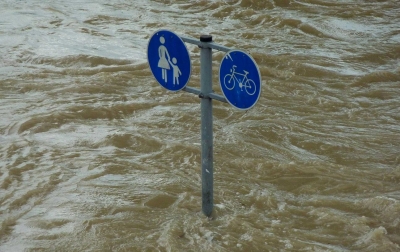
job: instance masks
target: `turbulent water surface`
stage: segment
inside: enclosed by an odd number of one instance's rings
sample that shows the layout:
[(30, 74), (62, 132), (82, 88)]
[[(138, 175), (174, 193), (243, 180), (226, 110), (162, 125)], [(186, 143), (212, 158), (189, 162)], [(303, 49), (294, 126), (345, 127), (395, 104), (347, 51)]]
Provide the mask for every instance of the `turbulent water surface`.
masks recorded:
[[(0, 7), (0, 251), (400, 251), (400, 3), (396, 0), (213, 0), (209, 1), (191, 0), (116, 0), (76, 1), (2, 0)], [(211, 219), (201, 213), (201, 183), (200, 98), (187, 92), (168, 92), (157, 83), (148, 66), (146, 52), (150, 36), (159, 29), (167, 29), (188, 37), (198, 38), (202, 34), (211, 34), (216, 43), (249, 52), (258, 64), (262, 78), (262, 94), (255, 107), (245, 112), (226, 104), (214, 100), (214, 212)], [(193, 67), (188, 86), (199, 88), (200, 52), (198, 47), (187, 44)], [(218, 71), (224, 53), (213, 50), (213, 90), (221, 95)]]

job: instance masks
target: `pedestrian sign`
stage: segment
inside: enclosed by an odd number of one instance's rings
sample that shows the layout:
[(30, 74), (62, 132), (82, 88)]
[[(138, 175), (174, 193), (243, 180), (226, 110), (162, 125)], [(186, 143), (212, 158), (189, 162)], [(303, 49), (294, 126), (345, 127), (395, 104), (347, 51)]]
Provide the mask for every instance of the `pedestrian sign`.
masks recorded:
[(191, 73), (191, 62), (188, 50), (187, 50), (186, 46), (180, 37), (171, 31), (163, 30), (159, 30), (153, 34), (149, 41), (147, 50), (148, 62), (151, 70), (158, 83), (165, 88), (171, 91), (178, 91), (184, 88), (188, 83)]
[(259, 98), (261, 93), (261, 76), (256, 63), (250, 55), (240, 50), (232, 50), (225, 55), (220, 65), (219, 76), (221, 89), (225, 96), (225, 97), (230, 104), (238, 109), (245, 110), (249, 109), (255, 105)]

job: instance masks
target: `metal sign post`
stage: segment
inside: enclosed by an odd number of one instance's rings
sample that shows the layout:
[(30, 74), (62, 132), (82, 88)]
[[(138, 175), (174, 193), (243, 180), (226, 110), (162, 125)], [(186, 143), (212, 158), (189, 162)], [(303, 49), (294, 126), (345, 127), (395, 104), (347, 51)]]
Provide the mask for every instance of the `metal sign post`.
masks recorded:
[[(212, 100), (209, 96), (209, 93), (212, 93), (212, 49), (208, 47), (201, 47), (200, 56), (200, 62), (201, 66), (200, 75), (200, 82), (202, 95), (200, 96), (201, 100), (201, 141), (202, 149), (201, 153), (202, 173), (202, 211), (207, 216), (211, 216), (213, 208), (213, 129), (212, 104)], [(199, 41), (206, 43), (212, 42), (212, 37), (208, 35), (202, 35)]]
[[(224, 102), (228, 102), (233, 106), (244, 111), (254, 106), (260, 96), (261, 90), (261, 76), (255, 61), (246, 53), (219, 45), (212, 42), (212, 36), (208, 35), (201, 35), (199, 40), (191, 38), (179, 36), (172, 32), (164, 30), (161, 30), (153, 34), (149, 42), (147, 51), (149, 66), (154, 76), (161, 86), (171, 91), (177, 91), (181, 90), (198, 95), (201, 100), (201, 146), (202, 208), (203, 213), (208, 217), (212, 216), (213, 208), (213, 130), (212, 101), (213, 99)], [(189, 54), (182, 41), (197, 45), (201, 48), (200, 55), (200, 62), (201, 66), (200, 75), (200, 89), (185, 86), (190, 78), (191, 68), (191, 64)], [(218, 95), (212, 91), (212, 49), (227, 52), (220, 66), (220, 81), (222, 75), (221, 88), (225, 96)]]

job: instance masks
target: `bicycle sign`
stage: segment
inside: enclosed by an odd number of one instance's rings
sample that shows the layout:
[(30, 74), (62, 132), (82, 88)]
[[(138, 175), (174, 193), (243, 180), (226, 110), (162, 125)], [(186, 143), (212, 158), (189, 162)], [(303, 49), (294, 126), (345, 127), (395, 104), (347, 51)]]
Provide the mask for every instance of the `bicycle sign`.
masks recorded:
[(253, 58), (248, 54), (242, 51), (235, 50), (227, 53), (222, 60), (220, 67), (219, 76), (221, 89), (225, 96), (225, 97), (230, 104), (238, 109), (245, 110), (249, 109), (255, 105), (259, 98), (261, 93), (261, 76), (258, 68)]
[[(256, 85), (254, 81), (250, 79), (246, 78), (249, 72), (245, 70), (243, 70), (244, 74), (237, 73), (235, 70), (238, 67), (234, 64), (231, 70), (230, 69), (231, 74), (226, 74), (224, 78), (224, 83), (225, 87), (229, 90), (231, 90), (238, 84), (242, 92), (243, 91), (243, 86), (248, 95), (254, 95), (256, 91)], [(238, 79), (240, 78), (241, 75), (243, 79)]]

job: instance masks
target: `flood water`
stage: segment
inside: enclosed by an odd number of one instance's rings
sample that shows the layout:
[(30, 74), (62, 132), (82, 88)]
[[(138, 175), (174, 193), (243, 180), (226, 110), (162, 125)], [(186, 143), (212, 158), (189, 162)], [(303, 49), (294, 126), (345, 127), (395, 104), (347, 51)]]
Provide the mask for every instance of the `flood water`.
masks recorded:
[[(2, 0), (0, 8), (0, 251), (400, 251), (400, 3), (396, 0), (213, 0), (209, 1), (191, 0), (116, 0), (76, 1)], [(258, 103), (249, 111), (241, 111), (226, 103), (214, 101), (214, 212), (212, 218), (205, 217), (201, 210), (201, 176), (200, 99), (192, 93), (168, 91), (159, 85), (149, 70), (146, 52), (150, 36), (159, 29), (167, 29), (183, 36), (198, 38), (203, 34), (212, 34), (215, 43), (249, 52), (258, 64), (262, 78), (262, 92)], [(198, 47), (187, 44), (193, 67), (188, 86), (199, 88), (200, 52)], [(224, 53), (213, 50), (213, 89), (221, 95), (218, 71)]]

